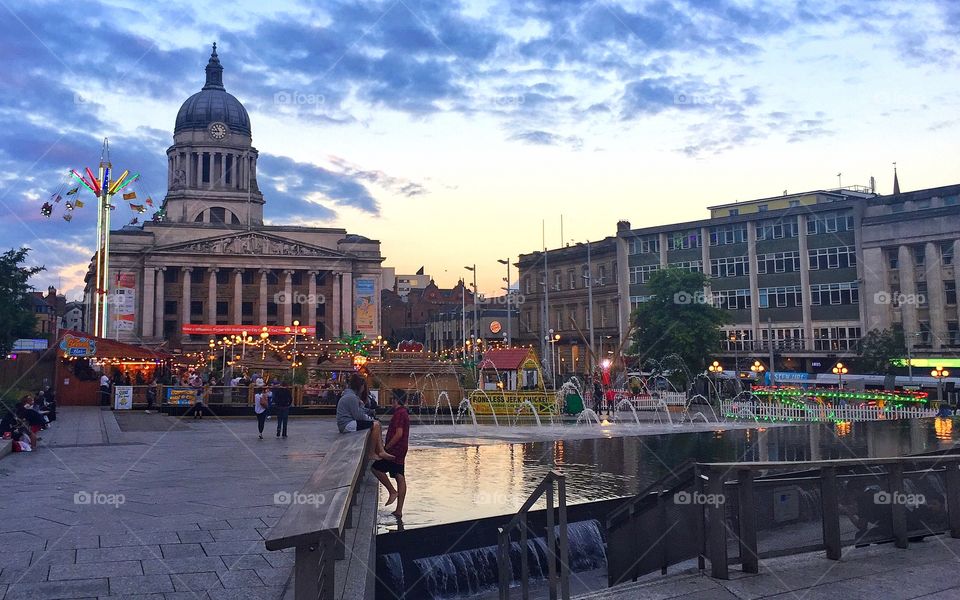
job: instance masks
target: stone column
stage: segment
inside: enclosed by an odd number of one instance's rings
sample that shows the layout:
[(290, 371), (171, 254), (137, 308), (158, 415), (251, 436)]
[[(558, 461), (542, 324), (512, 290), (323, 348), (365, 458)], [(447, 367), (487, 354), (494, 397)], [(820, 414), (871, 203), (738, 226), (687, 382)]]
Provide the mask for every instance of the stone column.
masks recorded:
[(932, 333), (933, 350), (938, 351), (947, 337), (947, 333), (945, 313), (945, 296), (940, 254), (938, 245), (928, 241), (925, 245), (925, 268), (927, 285), (930, 328)]
[(710, 270), (710, 257), (709, 234), (709, 227), (701, 227), (700, 233), (701, 239), (701, 255), (702, 271), (707, 278), (707, 282), (703, 289), (704, 297), (705, 301), (711, 299)]
[(341, 294), (342, 294), (341, 301), (343, 320), (342, 331), (351, 335), (354, 331), (353, 320), (354, 305), (353, 298), (353, 277), (351, 272), (345, 272), (343, 275)]
[(328, 274), (332, 279), (332, 295), (330, 309), (327, 319), (329, 323), (329, 328), (334, 338), (341, 336), (340, 321), (340, 310), (342, 298), (341, 285), (341, 273), (331, 272)]
[[(308, 301), (306, 305), (307, 315), (306, 322), (308, 326), (317, 326), (317, 306), (320, 300), (317, 295), (316, 277), (318, 273), (317, 271), (307, 271), (308, 285)], [(316, 337), (322, 337), (322, 333), (318, 331)]]
[(259, 321), (258, 325), (262, 326), (267, 324), (267, 307), (268, 297), (267, 274), (266, 269), (261, 269), (260, 272), (259, 308)]
[(860, 303), (864, 308), (864, 334), (873, 329), (887, 329), (891, 327), (893, 308), (889, 299), (892, 293), (887, 260), (884, 249), (879, 247), (864, 249), (861, 263), (858, 267), (859, 280), (863, 282), (863, 286), (860, 292)]
[[(953, 249), (954, 253), (953, 266), (956, 290), (957, 289), (960, 294), (960, 240), (955, 240), (953, 243)], [(960, 301), (957, 302), (957, 313), (956, 317), (960, 320)]]
[[(807, 220), (806, 215), (802, 214), (797, 216), (798, 222), (798, 237), (800, 261), (800, 282), (802, 302), (802, 315), (804, 335), (804, 349), (813, 351), (813, 335), (810, 282), (808, 245), (807, 234)], [(860, 298), (862, 304), (864, 299)]]
[(283, 305), (281, 313), (283, 325), (291, 325), (293, 320), (292, 313), (292, 297), (293, 293), (292, 286), (292, 278), (293, 270), (284, 270), (284, 286)]
[(902, 315), (902, 320), (906, 343), (911, 348), (916, 345), (917, 338), (916, 334), (919, 333), (919, 322), (916, 302), (914, 301), (916, 292), (913, 254), (910, 247), (902, 244), (898, 249), (898, 269), (900, 277), (900, 290), (902, 297), (910, 301), (899, 304)]
[(751, 318), (751, 327), (753, 340), (752, 344), (755, 350), (759, 349), (758, 344), (761, 338), (760, 333), (760, 323), (758, 283), (758, 260), (756, 248), (756, 223), (750, 220), (747, 224), (748, 257), (749, 269), (749, 280), (751, 304), (750, 312)]
[(154, 321), (154, 329), (156, 337), (161, 337), (165, 334), (163, 325), (164, 321), (165, 305), (165, 267), (159, 267), (156, 271), (156, 291)]
[(182, 267), (181, 276), (182, 285), (181, 312), (181, 327), (190, 323), (191, 309), (191, 281), (192, 267)]
[(209, 324), (217, 324), (217, 273), (219, 269), (215, 267), (208, 268), (208, 302), (207, 319)]
[(666, 233), (659, 233), (659, 250), (660, 268), (666, 268), (668, 265), (668, 251), (667, 247), (668, 241), (668, 237)]
[(233, 270), (234, 279), (233, 284), (233, 324), (242, 324), (242, 269), (237, 268)]
[(143, 270), (143, 276), (142, 309), (140, 313), (141, 331), (142, 338), (151, 338), (154, 336), (155, 308), (155, 287), (156, 271), (154, 267), (149, 266), (145, 266)]
[(190, 188), (194, 187), (194, 159), (193, 161), (194, 153), (191, 151), (186, 153), (186, 163), (185, 167), (186, 175), (186, 187)]

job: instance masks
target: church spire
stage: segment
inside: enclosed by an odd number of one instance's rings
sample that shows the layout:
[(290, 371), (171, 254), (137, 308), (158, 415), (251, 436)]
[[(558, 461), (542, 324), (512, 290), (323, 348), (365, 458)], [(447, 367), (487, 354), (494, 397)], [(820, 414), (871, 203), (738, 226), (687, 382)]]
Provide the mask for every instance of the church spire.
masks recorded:
[(897, 174), (896, 162), (893, 163), (894, 169), (893, 195), (899, 195), (901, 192)]
[(222, 78), (223, 67), (221, 65), (216, 50), (216, 42), (214, 42), (211, 55), (206, 68), (206, 82), (202, 89), (205, 90), (213, 89), (224, 90)]

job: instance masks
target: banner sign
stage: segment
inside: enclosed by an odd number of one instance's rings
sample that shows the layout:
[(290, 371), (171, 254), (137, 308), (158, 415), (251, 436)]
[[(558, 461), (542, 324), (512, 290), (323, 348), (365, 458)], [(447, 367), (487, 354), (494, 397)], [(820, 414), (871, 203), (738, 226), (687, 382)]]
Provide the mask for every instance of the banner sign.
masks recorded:
[(67, 334), (62, 339), (59, 346), (65, 356), (72, 357), (93, 357), (96, 353), (96, 342), (92, 339)]
[(197, 390), (191, 387), (166, 387), (164, 393), (164, 400), (166, 403), (180, 405), (193, 405), (197, 399)]
[[(263, 325), (220, 325), (198, 324), (185, 324), (181, 326), (181, 333), (184, 335), (205, 335), (209, 336), (222, 335), (241, 335), (245, 331), (247, 335), (256, 339), (263, 330)], [(267, 326), (267, 332), (272, 336), (279, 335), (292, 335), (292, 326), (289, 334), (285, 330), (286, 326)], [(297, 330), (306, 329), (306, 334), (300, 334), (311, 336), (316, 335), (316, 327), (300, 325)]]
[(39, 351), (46, 350), (48, 347), (48, 341), (45, 339), (18, 339), (13, 343), (12, 351), (16, 352)]
[(114, 410), (128, 410), (132, 408), (133, 400), (133, 386), (114, 386)]
[(777, 371), (775, 374), (775, 379), (778, 381), (805, 381), (810, 379), (809, 373), (805, 372), (785, 372)]
[(378, 307), (376, 295), (376, 281), (372, 278), (357, 278), (354, 283), (355, 290), (354, 297), (355, 318), (354, 316), (355, 329), (368, 338), (374, 338), (377, 334), (377, 319)]
[(136, 293), (136, 275), (131, 272), (119, 272), (116, 276), (113, 292), (110, 299), (111, 306), (114, 317), (115, 332), (131, 332), (135, 331)]

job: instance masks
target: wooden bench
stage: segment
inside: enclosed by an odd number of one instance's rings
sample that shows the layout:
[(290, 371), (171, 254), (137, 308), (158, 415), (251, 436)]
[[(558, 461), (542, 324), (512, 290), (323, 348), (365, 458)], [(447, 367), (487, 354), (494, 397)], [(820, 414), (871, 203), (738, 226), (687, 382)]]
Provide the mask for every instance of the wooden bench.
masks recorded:
[(370, 434), (369, 430), (355, 433), (341, 434), (326, 454), (321, 464), (300, 491), (299, 499), (312, 498), (311, 502), (293, 501), (269, 533), (264, 546), (271, 551), (295, 547), (294, 584), (294, 600), (330, 600), (334, 599), (335, 573), (335, 561), (344, 558), (344, 530), (351, 526), (352, 509), (356, 502), (358, 485), (367, 462), (366, 451), (367, 441)]

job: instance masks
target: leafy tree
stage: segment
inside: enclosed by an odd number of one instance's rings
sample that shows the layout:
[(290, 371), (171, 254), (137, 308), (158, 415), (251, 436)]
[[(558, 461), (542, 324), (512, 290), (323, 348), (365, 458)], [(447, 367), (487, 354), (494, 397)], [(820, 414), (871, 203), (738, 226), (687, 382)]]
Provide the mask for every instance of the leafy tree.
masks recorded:
[(693, 373), (704, 370), (712, 356), (720, 350), (721, 335), (720, 327), (732, 321), (726, 310), (715, 307), (704, 298), (703, 289), (707, 279), (702, 273), (673, 268), (659, 270), (652, 273), (647, 285), (654, 298), (640, 304), (632, 316), (634, 327), (632, 354), (652, 358), (659, 359), (674, 354), (678, 355)]
[(870, 331), (861, 340), (861, 356), (856, 361), (859, 369), (867, 373), (886, 374), (893, 371), (892, 359), (906, 356), (907, 352), (903, 330), (899, 326), (891, 329), (874, 329)]
[(44, 270), (44, 267), (24, 267), (20, 265), (26, 260), (29, 248), (22, 248), (18, 250), (12, 249), (0, 255), (0, 356), (9, 353), (16, 339), (29, 338), (35, 334), (36, 318), (29, 295), (32, 287), (27, 283), (31, 276)]

